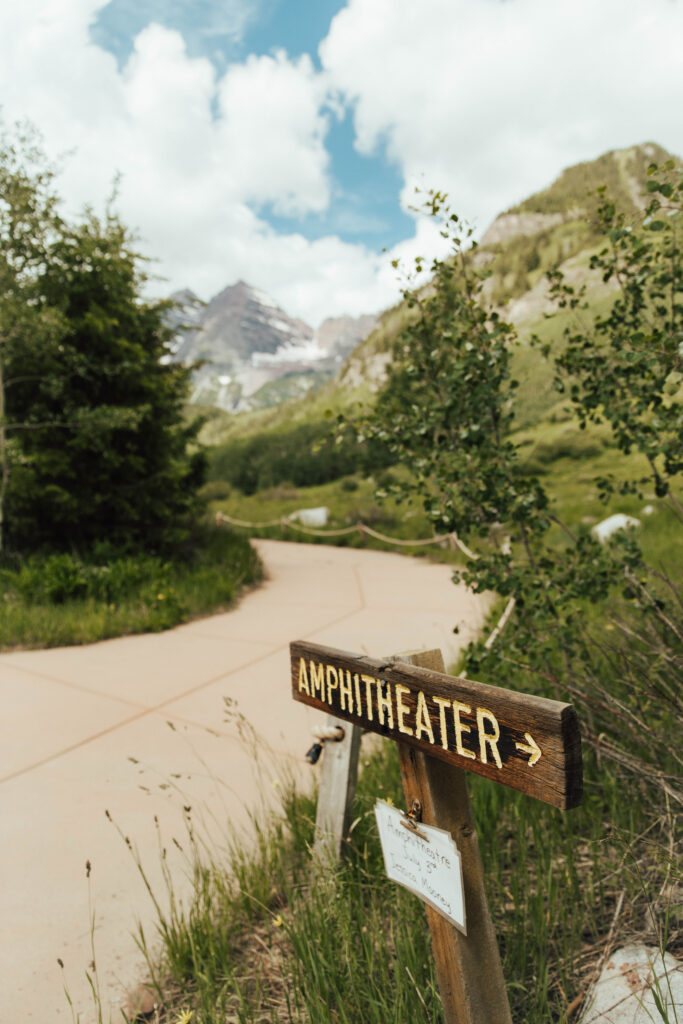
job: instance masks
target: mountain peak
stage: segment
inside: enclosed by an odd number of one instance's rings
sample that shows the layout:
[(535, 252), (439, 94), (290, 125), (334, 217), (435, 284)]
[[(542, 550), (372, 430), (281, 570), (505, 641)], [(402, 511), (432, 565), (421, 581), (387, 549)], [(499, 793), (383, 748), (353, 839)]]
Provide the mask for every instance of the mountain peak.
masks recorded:
[(273, 353), (283, 346), (309, 342), (313, 336), (313, 330), (301, 321), (290, 318), (269, 296), (240, 279), (236, 284), (228, 286), (211, 299), (206, 308), (202, 320), (203, 330), (198, 341), (201, 349), (198, 356), (222, 363), (233, 361), (235, 357), (248, 361), (254, 353)]
[[(188, 363), (203, 363), (194, 373), (195, 388), (192, 401), (219, 405), (230, 411), (273, 400), (305, 392), (317, 383), (332, 378), (342, 361), (373, 326), (375, 317), (341, 317), (326, 321), (316, 334), (305, 322), (291, 317), (266, 293), (241, 279), (223, 289), (205, 305), (187, 288), (171, 296), (178, 306), (169, 312), (168, 321), (177, 333), (169, 348), (171, 358)], [(271, 387), (285, 377), (288, 386)], [(272, 390), (272, 396), (260, 396), (260, 389)]]
[(630, 209), (636, 214), (642, 207), (642, 199), (648, 166), (653, 162), (660, 164), (673, 157), (669, 152), (656, 143), (648, 142), (627, 148), (611, 150), (590, 161), (584, 161), (566, 168), (549, 187), (531, 196), (506, 213), (536, 212), (545, 214), (560, 213), (565, 216), (574, 212), (575, 216), (585, 211), (588, 201), (598, 188), (606, 185), (611, 195), (623, 209)]
[(646, 199), (645, 184), (648, 166), (652, 163), (661, 164), (672, 158), (671, 154), (657, 143), (647, 142), (627, 148), (611, 150), (590, 161), (581, 162), (563, 170), (550, 186), (536, 193), (499, 215), (482, 236), (481, 245), (495, 245), (517, 235), (533, 235), (562, 223), (583, 219), (592, 220), (600, 201), (596, 190), (606, 184), (610, 196), (617, 201), (620, 208), (634, 216), (645, 207)]

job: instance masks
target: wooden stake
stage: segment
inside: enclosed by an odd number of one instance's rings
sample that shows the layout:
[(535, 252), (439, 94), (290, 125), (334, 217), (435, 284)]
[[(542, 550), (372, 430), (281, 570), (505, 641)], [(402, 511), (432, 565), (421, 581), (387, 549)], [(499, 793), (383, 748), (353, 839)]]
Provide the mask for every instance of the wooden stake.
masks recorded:
[(326, 725), (342, 727), (345, 736), (339, 741), (327, 740), (324, 745), (315, 828), (314, 859), (321, 862), (338, 860), (342, 854), (342, 847), (351, 823), (352, 806), (356, 788), (361, 734), (361, 728), (329, 715)]
[[(445, 1024), (512, 1024), (500, 957), (485, 894), (482, 862), (466, 784), (465, 772), (432, 757), (402, 742), (398, 742), (399, 755), (406, 806), (409, 810), (417, 799), (422, 808), (422, 822), (450, 831), (461, 855), (465, 899), (467, 935), (463, 935), (444, 917), (427, 905), (426, 910), (430, 928), (438, 981), (443, 1005)], [(395, 659), (443, 673), (444, 663), (440, 649), (397, 655)]]

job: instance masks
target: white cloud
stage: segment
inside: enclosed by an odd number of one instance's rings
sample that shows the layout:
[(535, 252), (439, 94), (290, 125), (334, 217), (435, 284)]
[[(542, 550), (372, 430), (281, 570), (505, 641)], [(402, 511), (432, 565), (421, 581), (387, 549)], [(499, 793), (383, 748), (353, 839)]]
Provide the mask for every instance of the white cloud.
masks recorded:
[(259, 202), (271, 202), (276, 212), (293, 215), (324, 211), (329, 204), (328, 157), (324, 142), (328, 121), (321, 111), (325, 98), (325, 88), (309, 57), (304, 55), (295, 62), (289, 61), (285, 53), (280, 51), (273, 56), (249, 57), (244, 64), (229, 67), (219, 87), (220, 118), (219, 131), (224, 154), (226, 179), (242, 198)]
[(398, 164), (410, 189), (415, 180), (448, 191), (457, 210), (484, 229), (498, 211), (549, 183), (563, 167), (609, 150), (652, 139), (678, 152), (683, 152), (683, 121), (680, 116), (680, 55), (683, 50), (683, 3), (668, 0), (553, 0), (421, 0), (352, 0), (335, 18), (319, 53), (332, 83), (354, 108), (358, 150), (368, 153), (385, 144), (388, 156)]
[(565, 165), (650, 138), (683, 153), (683, 125), (679, 111), (679, 69), (683, 38), (683, 2), (666, 0), (522, 0), (351, 0), (335, 19), (321, 48), (322, 74), (306, 56), (293, 60), (280, 51), (229, 65), (219, 79), (209, 60), (189, 57), (182, 34), (152, 22), (139, 34), (127, 65), (119, 70), (113, 57), (90, 41), (89, 28), (106, 0), (25, 0), (0, 6), (0, 96), (6, 121), (28, 116), (43, 132), (49, 154), (69, 153), (60, 185), (72, 212), (88, 202), (101, 209), (117, 170), (123, 174), (118, 203), (124, 221), (139, 231), (142, 249), (160, 260), (158, 268), (169, 280), (158, 292), (188, 285), (206, 298), (240, 277), (269, 292), (289, 311), (314, 323), (327, 315), (372, 311), (394, 302), (399, 289), (389, 260), (395, 256), (432, 255), (443, 244), (433, 226), (419, 220), (414, 237), (384, 256), (332, 236), (311, 242), (296, 234), (280, 235), (267, 224), (267, 208), (291, 215), (324, 213), (330, 203), (331, 171), (325, 145), (328, 122), (342, 102), (353, 106), (358, 148), (367, 154), (383, 147), (403, 175), (402, 203), (408, 205), (415, 182), (448, 190), (456, 210), (484, 228), (498, 211), (548, 183)]
[(278, 235), (255, 210), (268, 203), (279, 213), (298, 214), (324, 211), (331, 195), (326, 147), (325, 84), (307, 56), (292, 61), (282, 52), (230, 65), (219, 82), (208, 59), (190, 59), (180, 33), (152, 23), (136, 37), (133, 52), (124, 69), (118, 71), (114, 58), (90, 42), (87, 30), (103, 0), (29, 0), (23, 5), (5, 5), (0, 14), (0, 92), (6, 122), (27, 116), (42, 130), (49, 155), (65, 154), (59, 187), (72, 213), (89, 203), (100, 209), (110, 193), (115, 172), (122, 174), (117, 205), (125, 222), (138, 230), (142, 250), (160, 260), (155, 269), (169, 281), (153, 285), (160, 292), (187, 285), (206, 298), (241, 277), (271, 292), (288, 310), (315, 323), (326, 315), (377, 309), (392, 298), (385, 288), (377, 287), (377, 255), (333, 237), (310, 243), (298, 235)]
[(210, 106), (215, 87), (213, 67), (207, 59), (188, 59), (183, 39), (179, 34), (152, 23), (136, 37), (133, 52), (122, 74), (124, 113), (136, 152), (153, 154), (156, 164), (183, 178), (200, 170), (202, 156), (211, 145), (213, 130)]

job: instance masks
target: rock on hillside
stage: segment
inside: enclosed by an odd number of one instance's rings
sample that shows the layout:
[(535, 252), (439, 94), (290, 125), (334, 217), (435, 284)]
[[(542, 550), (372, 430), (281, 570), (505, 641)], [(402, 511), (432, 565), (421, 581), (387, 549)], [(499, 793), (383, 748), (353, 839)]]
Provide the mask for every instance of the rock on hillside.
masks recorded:
[(320, 326), (315, 335), (317, 343), (321, 350), (332, 356), (347, 357), (353, 350), (370, 332), (374, 327), (377, 321), (377, 317), (373, 315), (364, 315), (356, 318), (345, 316), (326, 319)]
[(483, 235), (480, 242), (481, 246), (489, 246), (494, 245), (516, 235), (531, 236), (563, 222), (564, 216), (560, 213), (547, 214), (531, 212), (527, 213), (507, 213), (499, 215)]

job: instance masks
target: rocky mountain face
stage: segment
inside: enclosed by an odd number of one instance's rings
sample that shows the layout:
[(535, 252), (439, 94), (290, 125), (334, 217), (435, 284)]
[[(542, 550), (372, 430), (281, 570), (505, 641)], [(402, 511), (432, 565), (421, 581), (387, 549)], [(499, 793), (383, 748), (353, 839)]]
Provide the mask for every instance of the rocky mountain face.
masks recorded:
[(331, 356), (346, 358), (359, 342), (371, 332), (377, 321), (377, 317), (373, 315), (364, 315), (356, 318), (346, 316), (326, 319), (320, 326), (315, 336), (317, 343), (321, 350)]
[(193, 373), (192, 403), (217, 406), (231, 412), (262, 407), (303, 395), (319, 384), (335, 375), (350, 352), (373, 328), (376, 318), (372, 316), (331, 318), (327, 320), (315, 331), (301, 320), (292, 318), (264, 293), (240, 281), (224, 289), (204, 305), (189, 289), (177, 292), (170, 297), (176, 304), (166, 320), (175, 332), (168, 356), (169, 360), (201, 364)]

